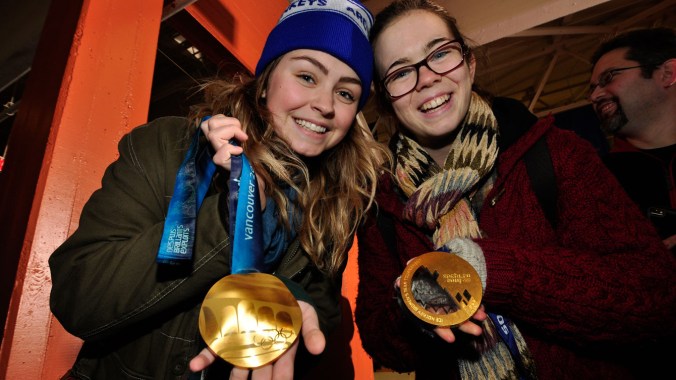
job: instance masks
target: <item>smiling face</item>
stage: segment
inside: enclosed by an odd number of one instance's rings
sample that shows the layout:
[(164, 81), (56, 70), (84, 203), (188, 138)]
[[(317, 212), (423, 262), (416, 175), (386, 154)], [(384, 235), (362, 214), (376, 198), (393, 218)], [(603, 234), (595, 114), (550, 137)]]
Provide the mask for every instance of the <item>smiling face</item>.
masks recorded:
[[(424, 65), (419, 68), (417, 85), (413, 91), (406, 95), (392, 101), (392, 106), (397, 117), (402, 124), (424, 148), (440, 149), (449, 146), (452, 142), (450, 138), (466, 115), (469, 105), (474, 74), (475, 64), (474, 59), (469, 59), (470, 63), (464, 63), (454, 70), (442, 75), (436, 74)], [(404, 14), (387, 25), (377, 39), (374, 46), (376, 68), (380, 79), (402, 67), (414, 64), (425, 58), (433, 51), (442, 45), (456, 38), (442, 18), (428, 11), (414, 10)]]
[(651, 78), (642, 77), (641, 68), (631, 68), (641, 64), (625, 58), (628, 48), (621, 48), (610, 51), (602, 56), (595, 65), (590, 80), (591, 85), (597, 84), (602, 74), (615, 69), (627, 68), (631, 69), (613, 72), (612, 80), (604, 86), (596, 86), (589, 96), (595, 111), (601, 122), (601, 126), (607, 133), (620, 133), (627, 136), (634, 136), (641, 132), (641, 126), (645, 125), (657, 112), (664, 99), (664, 95), (660, 94), (660, 84), (655, 75)]
[(267, 107), (272, 116), (272, 124), (275, 131), (299, 156), (314, 157), (335, 146), (344, 138), (354, 121), (362, 88), (359, 77), (348, 65), (329, 54), (316, 50), (298, 49), (285, 54), (271, 73), (265, 93)]

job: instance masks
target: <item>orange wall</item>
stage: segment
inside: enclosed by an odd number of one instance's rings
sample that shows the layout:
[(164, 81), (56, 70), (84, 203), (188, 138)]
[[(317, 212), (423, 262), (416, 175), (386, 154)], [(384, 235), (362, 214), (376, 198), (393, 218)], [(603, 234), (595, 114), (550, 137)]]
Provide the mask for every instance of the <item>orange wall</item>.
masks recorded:
[[(76, 228), (82, 206), (91, 193), (100, 186), (100, 179), (106, 166), (115, 158), (118, 139), (130, 128), (146, 121), (163, 0), (85, 0), (81, 9), (69, 9), (80, 14), (58, 91), (58, 96), (54, 102), (48, 140), (32, 206), (11, 302), (2, 347), (4, 379), (58, 379), (72, 363), (80, 342), (64, 332), (53, 318), (48, 308), (50, 281), (47, 260), (52, 251)], [(9, 143), (12, 150), (32, 143), (30, 139), (23, 140), (11, 138)], [(40, 102), (35, 102), (36, 110), (23, 105), (19, 113), (39, 112)], [(56, 36), (46, 29), (42, 39), (48, 41)], [(51, 49), (50, 44), (41, 42), (40, 47)], [(31, 77), (41, 73), (31, 72)]]
[[(353, 318), (352, 322), (354, 329), (354, 334), (350, 342), (352, 362), (355, 374), (355, 379), (362, 380), (374, 380), (374, 372), (372, 359), (368, 355), (363, 349), (357, 327)], [(356, 302), (358, 281), (358, 271), (357, 258), (358, 254), (357, 243), (357, 239), (355, 238), (354, 244), (349, 253), (347, 266), (343, 278), (343, 286), (342, 290), (343, 294), (349, 301), (352, 317), (356, 306)]]

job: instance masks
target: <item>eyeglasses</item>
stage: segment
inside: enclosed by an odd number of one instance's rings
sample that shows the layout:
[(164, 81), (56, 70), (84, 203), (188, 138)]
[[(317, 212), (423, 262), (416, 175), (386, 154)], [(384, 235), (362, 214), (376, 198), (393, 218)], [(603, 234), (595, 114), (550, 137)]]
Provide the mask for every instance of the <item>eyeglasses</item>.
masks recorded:
[(615, 75), (620, 72), (631, 69), (647, 67), (653, 65), (639, 65), (635, 66), (627, 67), (611, 69), (603, 72), (600, 75), (597, 83), (591, 83), (589, 89), (588, 96), (590, 99), (594, 91), (598, 87), (604, 88), (611, 83)]
[(415, 64), (400, 68), (386, 76), (381, 82), (382, 85), (391, 99), (395, 100), (404, 96), (414, 90), (418, 83), (420, 67), (425, 66), (433, 72), (439, 75), (443, 75), (456, 69), (464, 62), (465, 56), (469, 53), (469, 49), (459, 40), (452, 40), (442, 45), (431, 53), (424, 59)]

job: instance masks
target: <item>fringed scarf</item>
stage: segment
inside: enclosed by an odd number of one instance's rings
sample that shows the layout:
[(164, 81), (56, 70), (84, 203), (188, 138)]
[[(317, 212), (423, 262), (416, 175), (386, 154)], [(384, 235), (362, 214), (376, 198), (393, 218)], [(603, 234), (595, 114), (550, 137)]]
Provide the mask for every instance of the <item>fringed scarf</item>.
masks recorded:
[[(447, 250), (447, 245), (453, 238), (477, 238), (482, 236), (470, 199), (476, 191), (486, 195), (493, 183), (493, 169), (498, 153), (498, 125), (489, 105), (477, 93), (472, 93), (469, 110), (458, 131), (442, 169), (418, 143), (399, 133), (396, 149), (396, 161), (395, 172), (399, 186), (409, 198), (404, 208), (403, 217), (420, 227), (433, 232), (432, 239), (436, 249)], [(535, 379), (535, 371), (532, 359), (522, 336), (514, 324), (510, 324), (520, 356), (515, 362), (506, 344), (502, 341), (491, 319), (487, 318), (482, 327), (484, 334), (473, 342), (472, 351), (458, 361), (462, 379)], [(520, 373), (517, 369), (517, 362), (523, 363)]]

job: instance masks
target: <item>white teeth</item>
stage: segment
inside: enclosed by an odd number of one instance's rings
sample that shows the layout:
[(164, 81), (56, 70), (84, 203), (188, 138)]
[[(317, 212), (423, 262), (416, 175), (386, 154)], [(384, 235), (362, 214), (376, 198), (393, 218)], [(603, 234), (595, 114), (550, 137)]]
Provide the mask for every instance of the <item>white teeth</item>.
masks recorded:
[(610, 102), (608, 102), (601, 104), (599, 107), (600, 113), (605, 114), (609, 113), (614, 112), (615, 108), (616, 108), (614, 103)]
[(320, 133), (324, 133), (326, 130), (326, 128), (315, 124), (311, 122), (304, 120), (299, 119), (295, 119), (295, 122), (302, 127), (315, 132)]
[(434, 99), (430, 101), (425, 103), (421, 106), (421, 110), (423, 111), (427, 111), (438, 107), (445, 103), (450, 99), (450, 95), (446, 94), (446, 95), (441, 96)]

